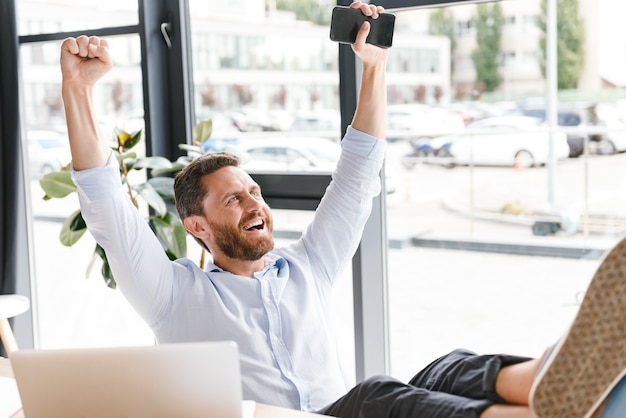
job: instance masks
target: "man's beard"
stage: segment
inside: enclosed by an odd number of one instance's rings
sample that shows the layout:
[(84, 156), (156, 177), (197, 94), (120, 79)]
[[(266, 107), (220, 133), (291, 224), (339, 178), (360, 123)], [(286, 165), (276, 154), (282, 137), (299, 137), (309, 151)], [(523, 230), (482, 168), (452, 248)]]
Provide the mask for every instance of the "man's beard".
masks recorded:
[(267, 220), (264, 226), (270, 233), (270, 235), (262, 238), (257, 239), (253, 242), (246, 238), (241, 231), (222, 224), (210, 223), (210, 225), (216, 244), (221, 252), (228, 257), (232, 259), (247, 261), (255, 261), (261, 258), (275, 247), (271, 231), (272, 225), (271, 220)]

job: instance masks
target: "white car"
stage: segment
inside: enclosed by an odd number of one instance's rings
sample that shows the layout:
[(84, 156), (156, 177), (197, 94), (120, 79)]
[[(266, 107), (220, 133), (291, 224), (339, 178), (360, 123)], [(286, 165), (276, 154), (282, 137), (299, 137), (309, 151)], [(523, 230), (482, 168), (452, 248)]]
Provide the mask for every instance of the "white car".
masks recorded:
[[(341, 153), (341, 147), (338, 142), (322, 137), (301, 136), (303, 137), (288, 136), (272, 138), (252, 138), (240, 141), (236, 148), (227, 150), (239, 155), (242, 162), (240, 167), (252, 173), (303, 172), (332, 173), (335, 169)], [(393, 169), (387, 166), (385, 180), (387, 194), (393, 193), (397, 188), (397, 181)]]
[(446, 108), (433, 106), (414, 104), (403, 104), (401, 105), (392, 105), (388, 106), (387, 117), (388, 139), (393, 139), (407, 137), (426, 137), (430, 138), (442, 135), (453, 134), (460, 132), (465, 128), (465, 123), (462, 116), (459, 112)]
[(33, 129), (26, 132), (26, 141), (28, 145), (28, 160), (30, 175), (32, 179), (38, 179), (48, 173), (59, 170), (70, 162), (71, 156), (69, 145), (69, 141), (65, 135), (53, 130), (42, 130)]
[[(544, 165), (549, 161), (550, 140), (548, 131), (540, 119), (526, 116), (510, 115), (512, 116), (492, 117), (479, 120), (469, 125), (462, 135), (452, 135), (444, 137), (434, 138), (434, 145), (447, 150), (444, 154), (448, 159), (448, 163), (454, 165), (494, 165), (528, 167)], [(569, 148), (566, 135), (562, 132), (555, 132), (553, 140), (553, 150), (555, 159), (563, 159), (569, 156)]]
[(335, 169), (341, 150), (339, 143), (320, 137), (290, 137), (262, 138), (242, 139), (236, 147), (242, 159), (242, 168), (251, 172), (315, 172), (330, 173)]
[(624, 110), (624, 102), (619, 105), (602, 103), (597, 105), (597, 109), (598, 117), (603, 121), (607, 131), (607, 136), (604, 142), (597, 145), (601, 154), (612, 154), (616, 152), (626, 152), (626, 113)]

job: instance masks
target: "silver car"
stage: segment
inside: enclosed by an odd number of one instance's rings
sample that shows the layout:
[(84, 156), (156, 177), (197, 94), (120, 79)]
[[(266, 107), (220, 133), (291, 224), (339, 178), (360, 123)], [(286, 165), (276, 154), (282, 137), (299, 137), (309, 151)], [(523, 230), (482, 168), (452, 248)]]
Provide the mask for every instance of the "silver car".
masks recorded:
[(36, 179), (40, 178), (48, 173), (59, 170), (70, 162), (71, 157), (68, 139), (65, 135), (53, 130), (45, 130), (28, 130), (26, 133), (26, 141), (28, 145), (27, 158), (27, 162), (31, 178)]

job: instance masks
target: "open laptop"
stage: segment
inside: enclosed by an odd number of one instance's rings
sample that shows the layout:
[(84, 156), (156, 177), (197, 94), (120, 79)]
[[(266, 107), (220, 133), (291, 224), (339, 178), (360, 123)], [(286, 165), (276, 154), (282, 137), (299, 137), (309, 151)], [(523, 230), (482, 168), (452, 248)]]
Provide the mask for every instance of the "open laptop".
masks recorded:
[(167, 344), (155, 346), (41, 350), (20, 350), (13, 353), (10, 359), (26, 418), (119, 417), (159, 417), (248, 418), (254, 415), (254, 402), (243, 403), (238, 346), (233, 341), (218, 342)]

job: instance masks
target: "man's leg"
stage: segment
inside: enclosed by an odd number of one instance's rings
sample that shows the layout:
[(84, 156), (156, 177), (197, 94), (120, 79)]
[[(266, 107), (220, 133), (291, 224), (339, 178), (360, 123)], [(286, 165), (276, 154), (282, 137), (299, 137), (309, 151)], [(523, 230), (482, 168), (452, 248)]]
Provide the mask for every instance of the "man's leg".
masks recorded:
[[(480, 356), (466, 350), (456, 350), (430, 363), (407, 384), (392, 378), (379, 376), (369, 379), (358, 385), (346, 395), (320, 412), (327, 415), (348, 418), (358, 417), (363, 418), (399, 418), (421, 416), (431, 418), (482, 418), (497, 417), (524, 418), (532, 416), (527, 406), (528, 390), (535, 374), (538, 361), (522, 357), (503, 355), (490, 355)], [(514, 387), (526, 387), (525, 395), (519, 395)], [(503, 404), (524, 398), (517, 406)], [(503, 393), (498, 393), (499, 387), (506, 389)]]
[(541, 359), (535, 359), (502, 368), (496, 379), (495, 386), (495, 390), (498, 395), (509, 404), (524, 405), (528, 405), (529, 401), (529, 396), (532, 385), (545, 358), (545, 354)]
[(524, 357), (508, 355), (479, 355), (467, 350), (455, 350), (431, 363), (416, 375), (409, 383), (415, 386), (433, 391), (444, 392), (474, 399), (487, 399), (494, 403), (506, 403), (524, 405), (528, 405), (528, 394), (540, 361)]
[(541, 369), (531, 391), (530, 403), (538, 418), (589, 417), (596, 410), (626, 371), (626, 238), (605, 255), (588, 288), (577, 315), (568, 332), (559, 342), (548, 356), (545, 364)]
[(442, 392), (438, 392), (416, 387), (386, 376), (375, 376), (364, 381), (356, 386), (342, 398), (317, 413), (342, 418), (413, 418), (417, 417), (440, 418), (479, 418), (484, 411), (492, 405), (491, 401), (484, 399), (471, 399)]

